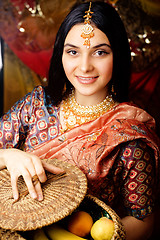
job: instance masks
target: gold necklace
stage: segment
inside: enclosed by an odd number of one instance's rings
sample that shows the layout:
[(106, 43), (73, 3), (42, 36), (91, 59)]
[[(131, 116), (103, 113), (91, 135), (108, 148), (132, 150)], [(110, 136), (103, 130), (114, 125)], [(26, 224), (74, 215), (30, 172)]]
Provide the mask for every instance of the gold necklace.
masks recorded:
[(63, 128), (62, 132), (73, 128), (82, 124), (96, 119), (108, 111), (115, 105), (115, 101), (113, 100), (111, 95), (107, 96), (106, 97), (101, 103), (91, 106), (83, 106), (77, 103), (75, 97), (74, 91), (72, 91), (72, 92), (67, 98), (63, 100), (60, 107), (62, 116)]

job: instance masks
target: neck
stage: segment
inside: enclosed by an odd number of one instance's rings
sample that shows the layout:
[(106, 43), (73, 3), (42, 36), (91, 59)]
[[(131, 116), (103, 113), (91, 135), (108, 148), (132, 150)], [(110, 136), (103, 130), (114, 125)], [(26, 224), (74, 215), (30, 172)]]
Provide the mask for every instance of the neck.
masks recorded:
[(99, 92), (93, 95), (87, 96), (89, 95), (81, 95), (79, 92), (75, 91), (74, 92), (75, 99), (78, 104), (82, 106), (91, 106), (96, 105), (102, 102), (106, 97), (106, 96), (110, 95), (108, 94), (108, 90), (104, 90), (103, 92), (99, 93)]

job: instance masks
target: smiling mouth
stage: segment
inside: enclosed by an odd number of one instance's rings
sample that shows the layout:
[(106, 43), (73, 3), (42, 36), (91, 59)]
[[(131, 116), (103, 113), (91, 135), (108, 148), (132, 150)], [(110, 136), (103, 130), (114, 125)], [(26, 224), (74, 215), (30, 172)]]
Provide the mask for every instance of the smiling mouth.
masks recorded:
[(78, 81), (81, 83), (85, 84), (89, 84), (95, 82), (98, 77), (99, 76), (93, 77), (87, 77), (77, 76)]

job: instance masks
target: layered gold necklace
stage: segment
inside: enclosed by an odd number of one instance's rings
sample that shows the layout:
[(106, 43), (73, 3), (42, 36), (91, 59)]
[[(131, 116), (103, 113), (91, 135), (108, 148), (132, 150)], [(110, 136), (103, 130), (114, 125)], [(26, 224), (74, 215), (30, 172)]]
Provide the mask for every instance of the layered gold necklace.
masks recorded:
[(73, 128), (87, 122), (89, 122), (96, 119), (108, 111), (115, 105), (115, 101), (113, 99), (111, 95), (107, 96), (106, 97), (101, 103), (91, 106), (84, 106), (77, 103), (75, 97), (74, 91), (72, 91), (72, 92), (67, 98), (62, 101), (60, 109), (61, 112), (62, 132)]

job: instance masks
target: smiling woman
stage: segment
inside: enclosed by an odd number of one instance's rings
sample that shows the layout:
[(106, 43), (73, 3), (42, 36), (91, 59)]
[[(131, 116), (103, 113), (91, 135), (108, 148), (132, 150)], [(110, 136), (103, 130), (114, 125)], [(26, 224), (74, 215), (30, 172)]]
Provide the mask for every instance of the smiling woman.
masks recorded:
[[(159, 196), (157, 191), (159, 183), (159, 150), (160, 142), (155, 133), (155, 121), (148, 113), (128, 101), (128, 89), (130, 78), (130, 68), (131, 62), (130, 49), (126, 32), (123, 24), (116, 10), (111, 6), (103, 2), (95, 2), (89, 3), (76, 4), (64, 20), (57, 34), (48, 75), (48, 87), (38, 86), (15, 104), (1, 119), (0, 140), (0, 168), (7, 167), (10, 174), (14, 200), (18, 199), (17, 179), (22, 174), (31, 197), (40, 201), (44, 200), (40, 183), (46, 181), (45, 170), (55, 173), (63, 171), (43, 162), (41, 159), (58, 159), (75, 165), (85, 173), (88, 181), (88, 193), (97, 197), (114, 209), (119, 215), (126, 231), (126, 240), (147, 240), (152, 231), (154, 212), (156, 208), (156, 200)], [(34, 186), (32, 180), (34, 175), (38, 176), (39, 182)]]
[(79, 24), (74, 26), (69, 32), (65, 40), (63, 53), (62, 58), (62, 62), (66, 75), (70, 82), (75, 88), (75, 94), (76, 100), (79, 104), (84, 105), (94, 105), (99, 103), (104, 100), (106, 96), (109, 92), (107, 84), (111, 80), (113, 68), (113, 56), (110, 44), (108, 39), (106, 35), (101, 31), (98, 28), (94, 27), (94, 37), (90, 41), (91, 46), (88, 48), (83, 44), (84, 40), (79, 34), (82, 30), (83, 24)]
[[(99, 34), (101, 32), (105, 44), (109, 44), (110, 48), (105, 49), (105, 51), (109, 51), (109, 55), (113, 55), (113, 68), (111, 80), (108, 85), (109, 92), (114, 89), (117, 94), (112, 96), (119, 102), (128, 101), (128, 89), (130, 78), (130, 72), (131, 60), (130, 49), (126, 32), (123, 24), (119, 17), (118, 13), (110, 5), (106, 5), (109, 7), (100, 10), (101, 6), (97, 6), (94, 2), (92, 3), (91, 12), (89, 17), (91, 24), (88, 26), (92, 26), (93, 30), (93, 37), (90, 37), (90, 32), (89, 35), (90, 42), (95, 41), (95, 34)], [(52, 98), (55, 104), (56, 104), (62, 100), (62, 93), (64, 88), (64, 84), (66, 84), (66, 89), (68, 93), (72, 86), (67, 79), (64, 70), (61, 60), (62, 55), (64, 50), (63, 48), (66, 43), (66, 37), (74, 38), (74, 41), (77, 41), (76, 46), (85, 42), (82, 34), (84, 31), (84, 27), (81, 25), (81, 29), (79, 26), (79, 31), (80, 31), (78, 35), (71, 36), (70, 30), (75, 32), (73, 26), (82, 24), (84, 21), (84, 16), (86, 19), (86, 14), (89, 10), (83, 8), (83, 5), (79, 5), (80, 11), (73, 9), (72, 14), (68, 14), (61, 26), (57, 34), (51, 64), (49, 71), (49, 81), (48, 86), (46, 90)], [(88, 63), (88, 59), (83, 59), (87, 62), (81, 62), (85, 64)], [(97, 41), (96, 45), (101, 43)], [(97, 51), (96, 57), (99, 53)], [(75, 54), (73, 51), (70, 53)], [(103, 5), (105, 3), (99, 3)], [(112, 19), (112, 24), (110, 20), (110, 19)], [(63, 80), (59, 81), (59, 78)], [(98, 12), (101, 11), (101, 14)]]

